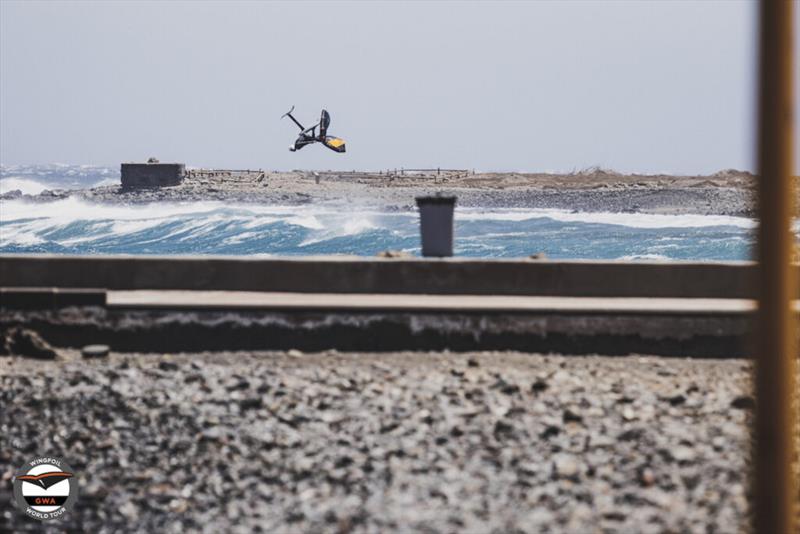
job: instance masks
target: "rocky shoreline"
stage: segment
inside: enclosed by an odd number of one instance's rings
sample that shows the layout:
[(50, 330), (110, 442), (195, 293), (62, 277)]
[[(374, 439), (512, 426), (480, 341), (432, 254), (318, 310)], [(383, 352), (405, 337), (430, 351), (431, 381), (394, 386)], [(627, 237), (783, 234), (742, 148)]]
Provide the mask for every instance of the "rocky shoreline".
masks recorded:
[(38, 195), (24, 195), (19, 191), (9, 191), (0, 196), (0, 200), (24, 200), (32, 202), (47, 202), (71, 197), (106, 204), (136, 204), (156, 202), (187, 202), (210, 201), (291, 205), (315, 202), (344, 202), (396, 210), (414, 209), (414, 197), (440, 192), (457, 195), (460, 206), (494, 208), (561, 209), (594, 212), (629, 212), (671, 214), (727, 215), (749, 217), (754, 215), (753, 195), (754, 177), (749, 173), (731, 170), (705, 176), (629, 175), (596, 169), (577, 173), (563, 174), (439, 172), (401, 173), (295, 171), (291, 172), (241, 172), (235, 171), (191, 172), (179, 186), (145, 189), (124, 189), (119, 186), (105, 186), (89, 189), (45, 191)]
[[(119, 354), (83, 361), (77, 351), (63, 351), (55, 362), (0, 357), (0, 433), (10, 438), (0, 442), (0, 502), (10, 502), (10, 476), (30, 456), (45, 453), (64, 457), (79, 473), (82, 497), (74, 510), (54, 527), (84, 531), (181, 532), (537, 532), (548, 530), (571, 532), (731, 532), (748, 530), (749, 426), (752, 422), (751, 363), (744, 360), (687, 360), (650, 357), (571, 357), (516, 353), (303, 353), (295, 351), (265, 353)], [(38, 531), (40, 525), (7, 507), (0, 514), (0, 530)]]

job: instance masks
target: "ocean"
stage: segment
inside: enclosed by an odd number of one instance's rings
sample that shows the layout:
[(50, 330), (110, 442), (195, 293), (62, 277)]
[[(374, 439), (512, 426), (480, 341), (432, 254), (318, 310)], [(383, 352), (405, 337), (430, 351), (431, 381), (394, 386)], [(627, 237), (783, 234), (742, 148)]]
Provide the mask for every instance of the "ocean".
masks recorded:
[[(30, 203), (19, 200), (0, 200), (0, 253), (298, 255), (341, 254), (373, 256), (384, 250), (405, 251), (416, 256), (420, 253), (418, 217), (417, 212), (383, 210), (376, 206), (335, 203), (315, 203), (296, 205), (231, 204), (219, 202), (157, 203), (142, 205), (103, 205), (72, 198), (45, 203)], [(592, 213), (542, 209), (458, 208), (455, 214), (455, 255), (466, 257), (499, 258), (525, 257), (540, 252), (553, 259), (744, 260), (751, 258), (756, 223), (749, 218), (708, 215), (670, 215), (623, 213)], [(42, 165), (38, 166), (5, 166), (0, 169), (0, 194), (18, 188), (28, 195), (55, 188), (81, 188), (119, 183), (118, 169), (92, 166)]]

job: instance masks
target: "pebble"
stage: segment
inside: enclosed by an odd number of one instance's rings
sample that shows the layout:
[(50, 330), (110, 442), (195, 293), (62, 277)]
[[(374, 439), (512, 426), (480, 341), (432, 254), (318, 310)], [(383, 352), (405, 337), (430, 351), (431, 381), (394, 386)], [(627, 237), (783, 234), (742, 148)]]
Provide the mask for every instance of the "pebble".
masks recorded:
[(650, 468), (646, 468), (641, 471), (639, 479), (642, 485), (646, 487), (653, 486), (655, 482), (655, 476), (653, 472)]
[(689, 462), (695, 459), (695, 453), (693, 449), (687, 446), (679, 446), (671, 451), (673, 458), (679, 462)]
[(103, 358), (108, 356), (110, 349), (109, 345), (96, 344), (84, 346), (81, 350), (81, 354), (83, 358), (91, 359), (94, 358)]
[(573, 478), (578, 472), (578, 464), (573, 456), (565, 454), (558, 454), (554, 459), (554, 466), (555, 474), (563, 478)]

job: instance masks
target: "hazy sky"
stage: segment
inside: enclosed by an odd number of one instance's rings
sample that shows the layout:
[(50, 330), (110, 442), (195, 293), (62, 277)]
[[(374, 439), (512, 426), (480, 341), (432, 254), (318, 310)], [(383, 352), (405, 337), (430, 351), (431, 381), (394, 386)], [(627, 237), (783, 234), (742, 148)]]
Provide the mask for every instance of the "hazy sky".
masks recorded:
[[(707, 173), (726, 168), (753, 168), (754, 158), (756, 3), (743, 1), (672, 1), (491, 3), (355, 2), (310, 3), (214, 2), (20, 2), (0, 0), (0, 161), (5, 164), (55, 162), (117, 165), (121, 161), (144, 161), (148, 156), (200, 166), (281, 169), (303, 168), (344, 169), (435, 166), (489, 170), (572, 170), (596, 165), (625, 171)], [(347, 139), (348, 152), (342, 156), (315, 145), (293, 154), (286, 150), (296, 135), (296, 126), (279, 116), (294, 104), (299, 120), (313, 123), (323, 106), (333, 115), (330, 133)]]

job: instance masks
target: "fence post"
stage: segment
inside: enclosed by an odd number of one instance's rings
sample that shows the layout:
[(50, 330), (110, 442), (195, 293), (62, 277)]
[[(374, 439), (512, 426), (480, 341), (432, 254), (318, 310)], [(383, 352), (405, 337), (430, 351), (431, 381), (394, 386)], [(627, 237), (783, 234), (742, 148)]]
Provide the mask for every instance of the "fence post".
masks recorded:
[(792, 467), (795, 416), (792, 401), (795, 391), (796, 342), (797, 326), (791, 305), (797, 294), (791, 263), (793, 199), (791, 176), (794, 170), (792, 159), (793, 142), (792, 31), (794, 2), (786, 0), (762, 0), (760, 4), (759, 115), (758, 259), (759, 309), (756, 329), (757, 335), (756, 372), (755, 382), (757, 401), (755, 429), (756, 446), (754, 453), (754, 531), (758, 533), (787, 534), (794, 532), (796, 488)]

